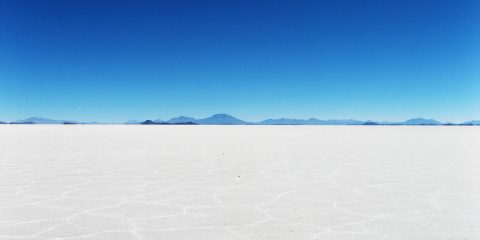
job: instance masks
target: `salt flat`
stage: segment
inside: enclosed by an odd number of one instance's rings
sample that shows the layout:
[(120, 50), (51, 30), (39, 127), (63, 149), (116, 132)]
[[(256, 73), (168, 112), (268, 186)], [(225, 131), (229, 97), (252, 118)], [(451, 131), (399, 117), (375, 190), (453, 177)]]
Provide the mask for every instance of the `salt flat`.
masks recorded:
[(342, 126), (141, 126), (111, 125), (0, 125), (0, 239), (163, 239), (319, 239), (394, 239), (463, 239), (480, 240), (480, 127)]

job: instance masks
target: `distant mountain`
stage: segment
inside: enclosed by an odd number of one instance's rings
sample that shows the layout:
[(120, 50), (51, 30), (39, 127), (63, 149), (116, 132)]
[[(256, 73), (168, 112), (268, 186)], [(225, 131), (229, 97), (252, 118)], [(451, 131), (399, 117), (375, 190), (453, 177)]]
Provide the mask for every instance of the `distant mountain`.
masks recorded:
[(0, 124), (8, 124), (6, 122), (0, 121)]
[(167, 123), (153, 121), (151, 120), (147, 120), (145, 121), (140, 123), (143, 125), (160, 125), (165, 124)]
[(36, 124), (33, 122), (10, 122), (10, 124)]
[[(460, 125), (480, 125), (480, 120), (474, 120), (461, 123), (443, 123), (433, 119), (419, 118), (410, 119), (402, 122), (376, 121), (363, 121), (352, 119), (337, 119), (323, 120), (314, 118), (304, 119), (286, 118), (268, 119), (253, 123), (242, 120), (227, 114), (216, 114), (209, 117), (200, 119), (192, 118), (194, 117), (181, 116), (169, 119), (167, 122), (160, 119), (144, 121), (130, 120), (124, 123), (127, 124), (160, 125), (198, 125), (244, 125), (248, 124), (263, 125), (443, 125), (447, 126)], [(66, 120), (59, 120), (37, 117), (31, 117), (26, 119), (10, 122), (10, 124), (107, 124), (109, 123), (89, 122), (81, 122)], [(8, 124), (8, 123), (0, 121), (0, 124)]]
[(172, 123), (176, 124), (181, 123), (186, 123), (188, 122), (193, 123), (197, 123), (198, 120), (194, 118), (190, 117), (182, 116), (180, 116), (178, 117), (172, 118), (166, 122), (168, 123)]
[(216, 114), (212, 116), (207, 118), (199, 119), (196, 121), (200, 124), (211, 125), (243, 125), (248, 123), (244, 121), (227, 114)]
[(146, 120), (146, 121), (140, 123), (140, 124), (145, 125), (196, 125), (199, 123), (191, 122), (180, 122), (174, 123), (162, 122), (158, 122), (150, 120)]
[(415, 119), (410, 119), (404, 122), (399, 123), (399, 124), (408, 125), (441, 125), (442, 123), (433, 119), (417, 118), (413, 118)]
[(311, 125), (320, 125), (324, 123), (325, 121), (326, 120), (321, 120), (314, 118), (310, 118), (306, 120), (305, 123)]
[(77, 123), (76, 121), (64, 120), (57, 120), (44, 118), (38, 117), (31, 117), (23, 120), (19, 120), (12, 123), (27, 123), (44, 124), (62, 124), (65, 122)]
[(177, 123), (168, 123), (166, 124), (179, 125), (199, 125), (199, 123), (193, 122), (179, 122)]
[(461, 124), (463, 125), (480, 125), (480, 120), (471, 120), (473, 121), (468, 121)]

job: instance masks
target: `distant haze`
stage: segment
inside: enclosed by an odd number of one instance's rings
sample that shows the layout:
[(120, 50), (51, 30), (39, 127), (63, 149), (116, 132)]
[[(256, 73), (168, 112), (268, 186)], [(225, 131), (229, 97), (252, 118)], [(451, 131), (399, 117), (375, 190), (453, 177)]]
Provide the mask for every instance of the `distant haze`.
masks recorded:
[[(463, 122), (451, 123), (453, 122), (441, 122), (434, 119), (415, 118), (397, 122), (364, 120), (346, 119), (333, 119), (323, 120), (314, 118), (304, 119), (283, 118), (275, 119), (267, 119), (260, 121), (251, 121), (243, 120), (227, 114), (215, 114), (209, 117), (197, 119), (192, 117), (182, 116), (177, 117), (166, 120), (158, 119), (152, 120), (148, 119), (144, 121), (134, 120), (129, 120), (123, 123), (128, 125), (139, 124), (157, 125), (180, 124), (220, 125), (454, 125), (458, 124), (463, 125), (480, 125), (480, 120), (474, 120)], [(103, 122), (103, 123), (95, 121), (88, 122), (84, 122), (69, 120), (60, 120), (37, 117), (31, 117), (26, 119), (10, 122), (13, 124), (111, 124), (113, 123)], [(5, 122), (0, 122), (0, 123), (5, 124)]]

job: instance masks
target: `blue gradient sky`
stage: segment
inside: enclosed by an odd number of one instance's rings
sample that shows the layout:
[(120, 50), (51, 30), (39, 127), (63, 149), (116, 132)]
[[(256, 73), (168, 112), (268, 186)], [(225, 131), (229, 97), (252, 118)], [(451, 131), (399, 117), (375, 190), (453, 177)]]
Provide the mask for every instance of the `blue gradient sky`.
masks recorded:
[(276, 1), (96, 1), (76, 0), (70, 1), (2, 0), (0, 4), (0, 120), (9, 121), (34, 116), (85, 121), (91, 120), (121, 122), (130, 119), (166, 119), (179, 115), (202, 117), (216, 113), (228, 113), (247, 120), (282, 117), (302, 118), (315, 117), (323, 119), (346, 118), (381, 120), (402, 120), (414, 117), (426, 117), (446, 121), (462, 121), (480, 118), (480, 1), (383, 1)]

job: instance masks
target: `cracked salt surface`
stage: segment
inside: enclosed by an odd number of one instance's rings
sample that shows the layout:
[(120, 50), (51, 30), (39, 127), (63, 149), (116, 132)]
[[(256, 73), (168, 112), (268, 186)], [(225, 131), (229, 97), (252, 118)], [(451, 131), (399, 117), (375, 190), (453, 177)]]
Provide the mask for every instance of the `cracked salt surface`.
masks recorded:
[(105, 239), (125, 240), (186, 239), (289, 239), (327, 240), (378, 239), (445, 239), (480, 240), (480, 127), (351, 126), (168, 126), (12, 125), (0, 125), (0, 240), (15, 239), (80, 239), (84, 240)]

